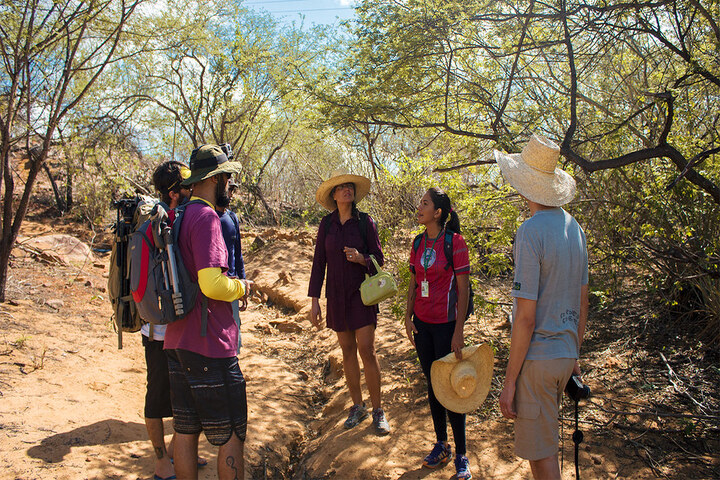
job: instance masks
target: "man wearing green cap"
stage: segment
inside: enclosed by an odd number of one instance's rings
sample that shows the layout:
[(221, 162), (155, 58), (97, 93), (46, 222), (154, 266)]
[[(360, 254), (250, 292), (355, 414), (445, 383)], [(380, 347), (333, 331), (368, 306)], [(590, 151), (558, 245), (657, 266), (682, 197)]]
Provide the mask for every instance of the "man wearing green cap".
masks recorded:
[[(237, 361), (238, 327), (234, 320), (231, 302), (247, 296), (251, 283), (243, 279), (232, 279), (224, 275), (228, 268), (228, 255), (215, 205), (223, 202), (228, 193), (228, 185), (231, 175), (239, 170), (239, 165), (230, 161), (218, 145), (204, 145), (193, 150), (190, 162), (190, 175), (182, 184), (193, 187), (193, 196), (185, 208), (179, 233), (178, 246), (184, 262), (192, 278), (198, 282), (201, 293), (194, 307), (186, 317), (168, 325), (164, 342), (168, 357), (174, 424), (176, 435), (174, 458), (177, 478), (197, 479), (197, 459), (199, 434), (203, 430), (210, 444), (218, 446), (218, 475), (219, 479), (243, 478), (244, 470), (243, 453), (247, 419), (247, 409), (245, 381)], [(203, 331), (202, 316), (206, 316), (206, 327)]]

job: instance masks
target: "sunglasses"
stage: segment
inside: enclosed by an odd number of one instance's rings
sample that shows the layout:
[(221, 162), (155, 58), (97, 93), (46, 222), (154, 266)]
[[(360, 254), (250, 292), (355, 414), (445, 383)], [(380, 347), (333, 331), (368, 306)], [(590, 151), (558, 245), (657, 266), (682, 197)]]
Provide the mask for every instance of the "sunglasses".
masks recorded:
[(334, 190), (338, 190), (347, 189), (353, 190), (356, 188), (355, 187), (354, 183), (342, 183), (344, 184), (340, 184), (335, 187)]

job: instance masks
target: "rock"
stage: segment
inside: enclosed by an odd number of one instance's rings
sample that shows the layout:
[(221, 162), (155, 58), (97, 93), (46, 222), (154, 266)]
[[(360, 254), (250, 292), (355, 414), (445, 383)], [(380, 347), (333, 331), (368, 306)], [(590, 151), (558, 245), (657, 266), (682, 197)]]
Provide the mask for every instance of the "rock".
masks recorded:
[(267, 335), (271, 334), (271, 329), (269, 325), (263, 324), (258, 324), (254, 326), (255, 329), (262, 333)]
[(58, 310), (62, 307), (64, 306), (64, 301), (60, 299), (50, 299), (45, 301), (45, 304), (54, 309)]
[(298, 373), (299, 378), (303, 381), (307, 381), (309, 378), (309, 374), (303, 370), (300, 370)]
[(598, 455), (591, 455), (591, 458), (594, 464), (597, 465), (601, 465), (602, 463), (602, 458)]
[(288, 272), (284, 271), (281, 271), (278, 275), (278, 279), (274, 284), (274, 286), (277, 286), (278, 284), (282, 285), (286, 285), (290, 283), (292, 279), (292, 274)]
[(267, 241), (262, 238), (260, 235), (256, 236), (250, 247), (252, 251), (253, 250), (261, 248), (266, 245)]
[(95, 258), (89, 246), (77, 238), (70, 235), (62, 234), (52, 234), (26, 239), (19, 239), (27, 246), (39, 252), (38, 258), (44, 261), (51, 263), (77, 264), (82, 266), (88, 259), (95, 264)]
[(93, 265), (94, 267), (104, 269), (105, 267), (105, 265), (101, 263), (94, 263)]
[(343, 375), (343, 371), (342, 352), (334, 351), (329, 354), (328, 359), (325, 364), (323, 370), (323, 375), (326, 379), (331, 380), (339, 380)]
[(98, 291), (102, 293), (105, 293), (106, 292), (106, 288), (102, 286), (100, 287), (98, 287)]
[(91, 280), (87, 280), (84, 284), (85, 286), (92, 287), (93, 285), (92, 281)]
[(277, 328), (278, 331), (285, 333), (299, 333), (303, 331), (302, 327), (295, 322), (291, 321), (283, 320), (277, 320), (275, 321), (270, 321), (269, 323), (272, 327)]

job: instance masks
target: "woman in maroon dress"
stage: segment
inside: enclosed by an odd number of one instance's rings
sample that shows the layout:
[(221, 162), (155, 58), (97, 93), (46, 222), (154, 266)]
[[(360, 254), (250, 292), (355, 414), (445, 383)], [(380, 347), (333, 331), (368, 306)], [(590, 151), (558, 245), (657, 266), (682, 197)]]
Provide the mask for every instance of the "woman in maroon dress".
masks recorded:
[(317, 328), (321, 329), (322, 315), (319, 299), (327, 265), (326, 297), (327, 301), (326, 326), (335, 331), (343, 354), (344, 374), (353, 403), (344, 428), (352, 428), (369, 415), (362, 398), (358, 352), (362, 359), (366, 382), (372, 406), (373, 423), (377, 433), (383, 435), (391, 431), (382, 409), (380, 388), (381, 380), (380, 370), (374, 344), (378, 306), (365, 306), (362, 301), (359, 288), (367, 273), (372, 270), (371, 254), (381, 266), (384, 260), (376, 225), (368, 215), (357, 210), (356, 203), (366, 196), (370, 187), (370, 179), (361, 176), (346, 174), (336, 174), (321, 184), (316, 193), (316, 201), (332, 213), (325, 216), (320, 223), (316, 243), (308, 294), (312, 298), (311, 321)]

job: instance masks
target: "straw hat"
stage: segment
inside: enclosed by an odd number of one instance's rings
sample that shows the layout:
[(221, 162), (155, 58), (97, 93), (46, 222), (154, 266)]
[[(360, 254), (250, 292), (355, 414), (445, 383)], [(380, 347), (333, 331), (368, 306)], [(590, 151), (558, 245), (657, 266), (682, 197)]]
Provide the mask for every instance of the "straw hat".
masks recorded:
[(218, 174), (223, 173), (231, 174), (238, 173), (241, 169), (240, 163), (229, 161), (227, 156), (219, 145), (211, 145), (205, 144), (192, 151), (190, 162), (190, 176), (182, 182), (182, 186), (188, 186), (194, 184)]
[(458, 361), (453, 352), (433, 362), (431, 369), (432, 387), (436, 397), (445, 408), (456, 413), (467, 413), (476, 409), (482, 404), (489, 392), (493, 369), (493, 351), (491, 346), (487, 344), (469, 346), (462, 349), (462, 360)]
[(355, 202), (359, 202), (369, 193), (371, 182), (369, 178), (358, 175), (349, 174), (342, 171), (337, 170), (332, 173), (330, 178), (322, 183), (316, 192), (316, 201), (326, 209), (332, 212), (337, 208), (337, 204), (333, 199), (331, 193), (334, 187), (346, 183), (353, 183), (355, 186)]
[(520, 154), (507, 154), (495, 150), (494, 155), (504, 177), (521, 195), (534, 202), (547, 206), (556, 207), (561, 206), (571, 201), (575, 195), (575, 180), (567, 173), (556, 166), (559, 160), (560, 148), (553, 141), (541, 136), (533, 135)]

